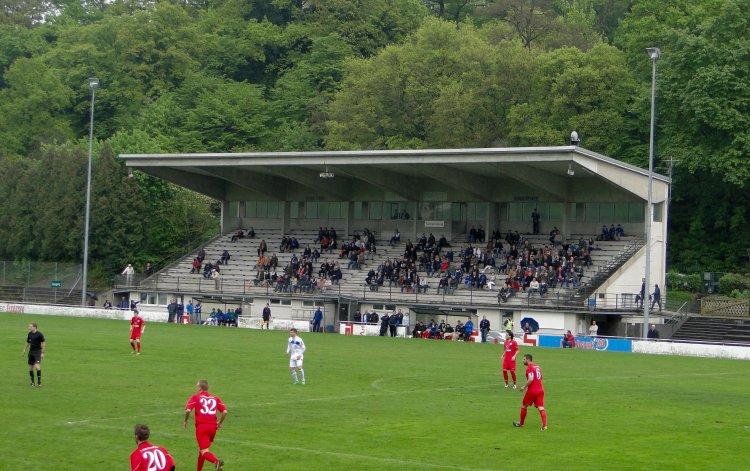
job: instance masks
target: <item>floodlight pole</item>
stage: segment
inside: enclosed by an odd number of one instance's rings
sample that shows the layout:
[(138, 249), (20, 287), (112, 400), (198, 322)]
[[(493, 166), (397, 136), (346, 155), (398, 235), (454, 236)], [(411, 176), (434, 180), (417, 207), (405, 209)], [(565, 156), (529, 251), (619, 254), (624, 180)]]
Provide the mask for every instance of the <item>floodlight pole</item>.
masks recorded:
[(651, 280), (651, 230), (653, 219), (653, 196), (652, 192), (653, 182), (654, 140), (655, 112), (656, 70), (656, 64), (660, 57), (660, 50), (654, 47), (646, 48), (647, 53), (652, 61), (651, 107), (650, 137), (649, 146), (648, 198), (645, 219), (645, 245), (646, 251), (643, 301), (643, 314), (642, 337), (646, 338), (648, 333), (649, 325), (649, 314), (650, 302), (649, 295)]
[(89, 140), (88, 163), (86, 193), (85, 226), (84, 233), (84, 246), (82, 276), (82, 297), (81, 304), (84, 308), (87, 304), (87, 285), (88, 279), (87, 275), (88, 267), (89, 237), (91, 194), (92, 162), (93, 140), (94, 111), (95, 97), (95, 91), (99, 84), (99, 80), (93, 77), (88, 79), (89, 85), (91, 89), (90, 128), (89, 133)]

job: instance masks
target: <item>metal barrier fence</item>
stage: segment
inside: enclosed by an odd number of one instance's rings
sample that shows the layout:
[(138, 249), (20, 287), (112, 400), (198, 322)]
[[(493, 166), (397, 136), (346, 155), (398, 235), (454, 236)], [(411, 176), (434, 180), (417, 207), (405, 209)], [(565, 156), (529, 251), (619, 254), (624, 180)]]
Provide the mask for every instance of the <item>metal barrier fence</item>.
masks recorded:
[[(313, 291), (282, 288), (273, 283), (257, 285), (253, 276), (212, 279), (198, 274), (180, 276), (156, 274), (146, 279), (143, 275), (134, 274), (130, 276), (116, 275), (114, 282), (114, 288), (147, 291), (190, 292), (195, 293), (252, 296), (293, 297), (297, 298), (326, 296), (354, 298), (361, 302), (373, 301), (378, 302), (404, 302), (426, 304), (449, 304), (458, 303), (466, 306), (491, 305), (514, 307), (519, 306), (554, 309), (581, 309), (593, 311), (610, 311), (631, 312), (635, 315), (642, 311), (642, 304), (636, 300), (636, 295), (631, 293), (586, 295), (583, 301), (574, 301), (570, 299), (575, 290), (569, 289), (548, 290), (545, 294), (519, 292), (509, 297), (504, 301), (495, 290), (458, 288), (447, 292), (442, 288), (438, 294), (435, 283), (424, 292), (410, 288), (402, 290), (399, 286), (385, 284), (374, 289), (367, 285), (338, 284), (334, 283), (321, 289), (316, 287)], [(666, 298), (662, 307), (667, 308)]]

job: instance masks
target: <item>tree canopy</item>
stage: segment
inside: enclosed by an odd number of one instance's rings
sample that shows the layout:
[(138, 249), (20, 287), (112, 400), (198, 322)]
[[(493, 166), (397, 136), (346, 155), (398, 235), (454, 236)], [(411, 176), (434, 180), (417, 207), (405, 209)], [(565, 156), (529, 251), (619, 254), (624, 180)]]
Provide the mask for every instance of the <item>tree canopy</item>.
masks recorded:
[(749, 263), (746, 253), (750, 140), (750, 3), (745, 0), (381, 0), (277, 0), (257, 3), (233, 0), (73, 2), (63, 1), (5, 0), (0, 9), (0, 166), (5, 177), (0, 183), (0, 208), (5, 216), (0, 257), (79, 262), (81, 255), (83, 193), (90, 100), (87, 77), (99, 77), (96, 106), (92, 248), (96, 268), (107, 275), (126, 262), (158, 260), (218, 227), (215, 202), (138, 172), (130, 179), (116, 153), (279, 150), (435, 148), (564, 144), (571, 129), (578, 129), (584, 147), (636, 165), (647, 166), (651, 67), (643, 48), (656, 45), (663, 53), (657, 64), (656, 170), (673, 175), (669, 249), (670, 266), (683, 269), (740, 270)]

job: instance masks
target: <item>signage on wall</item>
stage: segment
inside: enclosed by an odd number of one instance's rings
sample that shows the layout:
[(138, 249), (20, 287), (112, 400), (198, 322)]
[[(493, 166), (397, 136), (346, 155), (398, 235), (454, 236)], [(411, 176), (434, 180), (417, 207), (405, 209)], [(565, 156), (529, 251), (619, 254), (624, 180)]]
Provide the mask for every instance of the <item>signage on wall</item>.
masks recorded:
[(445, 226), (445, 221), (441, 220), (426, 220), (424, 223), (424, 227), (429, 228), (444, 228)]

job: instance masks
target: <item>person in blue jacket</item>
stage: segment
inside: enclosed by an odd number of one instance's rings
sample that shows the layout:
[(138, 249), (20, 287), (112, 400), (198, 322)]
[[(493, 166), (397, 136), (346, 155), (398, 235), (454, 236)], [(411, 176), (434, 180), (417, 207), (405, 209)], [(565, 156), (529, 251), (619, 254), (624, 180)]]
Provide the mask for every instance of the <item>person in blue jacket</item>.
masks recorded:
[(469, 341), (472, 335), (473, 331), (473, 323), (470, 317), (468, 319), (464, 326), (464, 339), (465, 341)]
[(321, 330), (320, 326), (323, 318), (323, 314), (320, 308), (321, 307), (318, 307), (315, 312), (313, 318), (313, 332), (320, 332)]

